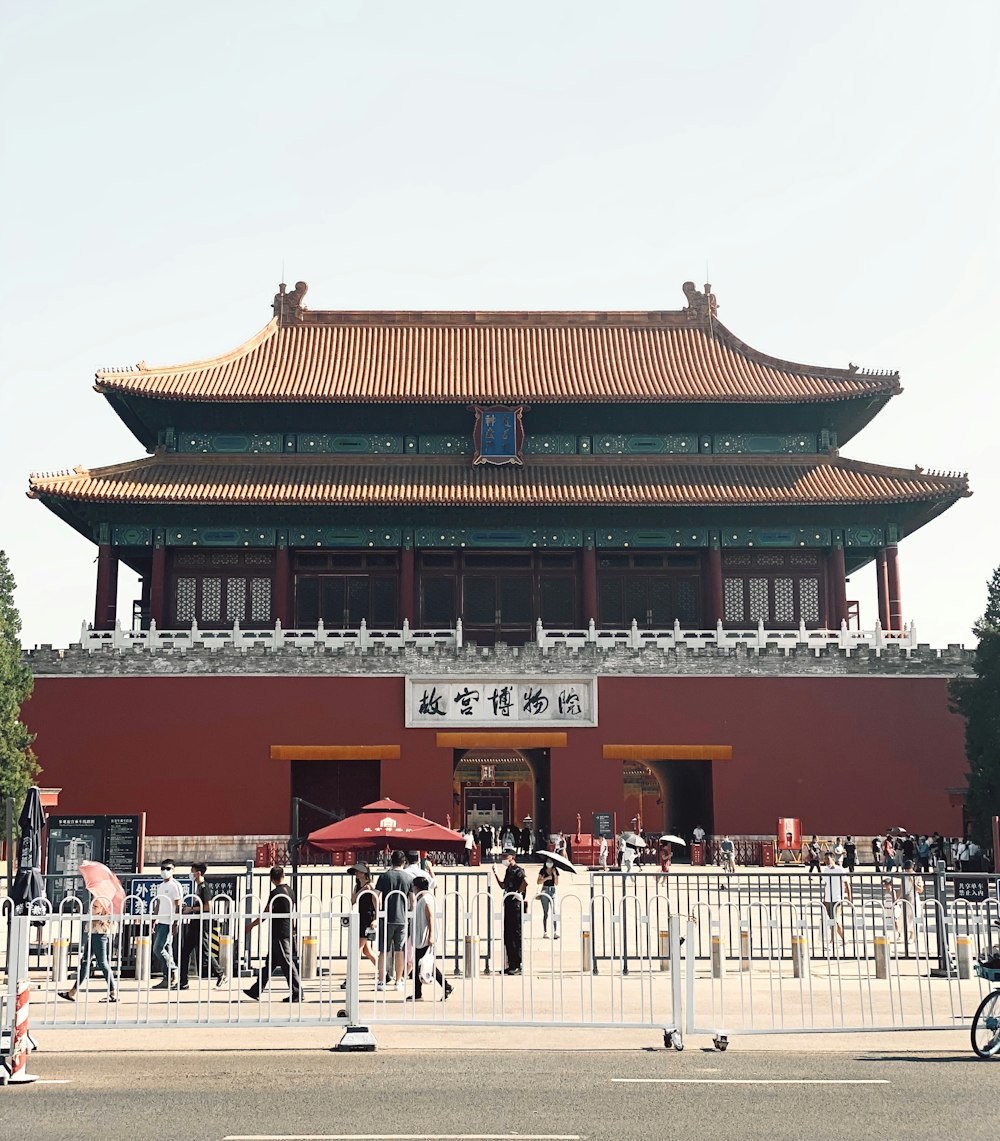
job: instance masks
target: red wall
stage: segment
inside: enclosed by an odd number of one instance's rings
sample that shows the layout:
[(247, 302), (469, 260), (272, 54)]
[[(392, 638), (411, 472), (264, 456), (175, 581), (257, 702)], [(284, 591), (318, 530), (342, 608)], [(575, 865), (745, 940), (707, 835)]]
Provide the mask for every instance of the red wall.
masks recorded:
[[(800, 817), (805, 833), (870, 835), (896, 824), (920, 831), (960, 832), (962, 817), (945, 790), (964, 787), (963, 721), (947, 711), (947, 680), (942, 678), (832, 678), (606, 677), (599, 682), (599, 728), (569, 731), (569, 747), (551, 750), (552, 826), (572, 832), (579, 811), (586, 825), (593, 810), (624, 812), (621, 764), (602, 758), (602, 744), (732, 744), (734, 760), (714, 763), (715, 830), (744, 834), (773, 834), (778, 815)], [(433, 730), (403, 729), (404, 682), (400, 677), (196, 677), (62, 678), (41, 676), (23, 716), (34, 733), (45, 786), (62, 788), (60, 813), (146, 812), (150, 835), (277, 834), (288, 830), (290, 766), (269, 759), (272, 744), (402, 744), (401, 760), (381, 763), (382, 792), (440, 821), (452, 808), (452, 750), (437, 747)]]

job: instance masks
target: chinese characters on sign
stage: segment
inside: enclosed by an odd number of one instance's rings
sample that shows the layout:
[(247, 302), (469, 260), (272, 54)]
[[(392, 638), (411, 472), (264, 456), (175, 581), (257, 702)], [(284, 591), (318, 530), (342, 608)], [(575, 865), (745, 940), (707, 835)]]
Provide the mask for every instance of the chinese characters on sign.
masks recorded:
[(476, 405), (474, 410), (476, 417), (473, 433), (474, 451), (474, 464), (522, 464), (523, 439), (522, 408), (497, 406), (485, 408)]
[(469, 724), (494, 726), (515, 725), (522, 727), (535, 724), (550, 726), (596, 725), (596, 679), (564, 679), (540, 681), (517, 679), (430, 680), (411, 678), (407, 680), (407, 726), (417, 726)]

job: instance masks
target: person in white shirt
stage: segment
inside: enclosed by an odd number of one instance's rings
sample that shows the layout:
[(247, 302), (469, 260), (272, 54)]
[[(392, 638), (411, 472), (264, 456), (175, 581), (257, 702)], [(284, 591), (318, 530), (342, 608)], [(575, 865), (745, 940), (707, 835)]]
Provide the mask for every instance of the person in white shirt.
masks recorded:
[(472, 829), (470, 828), (465, 831), (465, 865), (470, 866), (472, 862), (472, 851), (474, 840)]
[(599, 857), (598, 861), (600, 870), (607, 871), (608, 865), (608, 842), (606, 837), (601, 836), (599, 846)]
[(164, 989), (179, 986), (179, 972), (173, 956), (172, 936), (175, 931), (184, 891), (174, 878), (174, 863), (170, 860), (163, 860), (160, 868), (161, 882), (157, 885), (152, 907), (155, 930), (152, 947), (153, 957), (162, 963), (163, 977), (154, 989)]
[(694, 828), (692, 835), (693, 841), (700, 844), (705, 842), (706, 833), (700, 824)]
[(915, 873), (913, 860), (905, 860), (902, 866), (902, 874), (897, 895), (897, 909), (903, 913), (899, 917), (905, 924), (909, 938), (915, 938), (923, 915), (923, 906), (924, 882), (922, 877)]
[(842, 921), (842, 910), (844, 902), (852, 902), (852, 893), (849, 874), (846, 869), (837, 864), (834, 852), (828, 851), (824, 854), (821, 872), (821, 882), (823, 886), (823, 904), (826, 915), (826, 924), (830, 930), (831, 946), (835, 945), (835, 932), (840, 935), (842, 947), (845, 943)]

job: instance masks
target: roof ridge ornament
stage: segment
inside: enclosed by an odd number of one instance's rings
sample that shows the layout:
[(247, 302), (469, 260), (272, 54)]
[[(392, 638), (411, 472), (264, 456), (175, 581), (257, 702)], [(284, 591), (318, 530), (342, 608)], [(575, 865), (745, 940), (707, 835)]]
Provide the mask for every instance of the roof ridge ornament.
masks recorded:
[(287, 292), (286, 283), (280, 282), (278, 292), (274, 297), (272, 305), (274, 314), (280, 325), (287, 325), (301, 323), (306, 310), (302, 302), (308, 290), (308, 285), (303, 281), (298, 281), (292, 291)]
[(705, 283), (703, 291), (698, 290), (692, 281), (683, 283), (682, 289), (688, 301), (688, 307), (686, 311), (690, 320), (695, 321), (714, 319), (717, 315), (718, 305), (716, 297), (712, 291), (710, 283)]

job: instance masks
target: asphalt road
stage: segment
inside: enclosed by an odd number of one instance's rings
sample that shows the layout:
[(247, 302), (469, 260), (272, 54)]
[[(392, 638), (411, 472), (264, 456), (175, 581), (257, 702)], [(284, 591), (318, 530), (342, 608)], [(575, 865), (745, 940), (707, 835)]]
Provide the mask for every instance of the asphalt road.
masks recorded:
[(994, 1107), (1000, 1063), (977, 1061), (971, 1053), (761, 1053), (734, 1047), (725, 1053), (690, 1047), (682, 1053), (664, 1050), (577, 1052), (540, 1049), (536, 1052), (402, 1051), (339, 1055), (316, 1051), (130, 1053), (34, 1055), (30, 1068), (44, 1079), (32, 1086), (0, 1088), (0, 1138), (39, 1141), (166, 1137), (179, 1141), (267, 1139), (496, 1138), (630, 1141), (634, 1138), (825, 1139), (905, 1137), (910, 1141), (960, 1135), (962, 1141), (997, 1136)]

